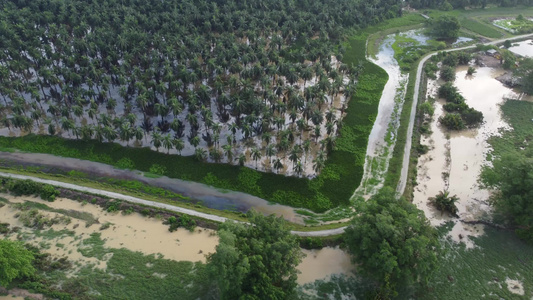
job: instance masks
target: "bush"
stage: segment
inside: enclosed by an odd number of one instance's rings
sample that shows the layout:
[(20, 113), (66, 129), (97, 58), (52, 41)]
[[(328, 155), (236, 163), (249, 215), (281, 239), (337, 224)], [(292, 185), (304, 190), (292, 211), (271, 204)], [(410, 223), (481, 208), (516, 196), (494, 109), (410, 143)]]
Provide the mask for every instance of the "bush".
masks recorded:
[(439, 194), (438, 194), (434, 197), (429, 198), (430, 202), (434, 204), (435, 206), (439, 211), (446, 212), (455, 217), (457, 217), (458, 209), (456, 205), (455, 204), (459, 199), (456, 195), (450, 196), (448, 191), (440, 191)]
[(439, 122), (448, 129), (453, 130), (460, 130), (465, 128), (466, 127), (464, 122), (459, 114), (455, 113), (449, 113), (444, 116), (439, 118)]
[(48, 201), (53, 202), (60, 193), (56, 188), (50, 185), (46, 184), (39, 183), (29, 180), (22, 180), (10, 179), (7, 184), (7, 188), (10, 192), (16, 196), (29, 195), (33, 195), (40, 196), (44, 200)]
[(442, 67), (440, 75), (440, 78), (447, 82), (451, 81), (455, 81), (456, 76), (455, 71), (455, 69), (449, 66), (446, 66), (446, 65)]

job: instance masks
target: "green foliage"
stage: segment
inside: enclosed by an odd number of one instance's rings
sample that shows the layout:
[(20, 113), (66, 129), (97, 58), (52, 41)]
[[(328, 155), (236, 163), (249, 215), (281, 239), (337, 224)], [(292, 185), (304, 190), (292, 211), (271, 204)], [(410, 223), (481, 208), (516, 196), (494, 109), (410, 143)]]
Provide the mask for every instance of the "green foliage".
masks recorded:
[(448, 129), (453, 130), (461, 130), (465, 128), (466, 128), (466, 126), (460, 114), (456, 113), (448, 113), (445, 115), (440, 117), (438, 121), (444, 126)]
[(130, 158), (124, 157), (117, 161), (116, 167), (123, 169), (127, 169), (131, 170), (135, 169), (135, 165), (133, 161)]
[(467, 105), (463, 96), (458, 92), (457, 88), (448, 82), (440, 86), (438, 92), (439, 97), (446, 99), (447, 103), (442, 107), (449, 113), (439, 118), (439, 121), (442, 125), (451, 130), (460, 130), (469, 127), (475, 127), (482, 123), (483, 119), (483, 114)]
[(462, 19), (461, 20), (461, 26), (466, 29), (486, 37), (491, 38), (500, 38), (503, 34), (497, 30), (492, 26), (488, 24), (485, 24), (476, 20), (472, 18), (464, 18)]
[(443, 80), (448, 82), (451, 81), (455, 81), (456, 75), (455, 70), (456, 69), (446, 65), (444, 65), (441, 70), (440, 76)]
[(437, 209), (442, 212), (446, 212), (455, 217), (457, 217), (458, 209), (456, 205), (455, 204), (459, 199), (456, 195), (450, 196), (448, 191), (441, 191), (434, 197), (429, 198), (430, 202), (434, 204)]
[(503, 114), (513, 130), (503, 132), (501, 136), (490, 137), (489, 142), (494, 150), (492, 154), (492, 167), (486, 166), (482, 171), (481, 180), (486, 186), (494, 188), (498, 191), (493, 193), (490, 201), (494, 208), (496, 222), (503, 222), (516, 229), (516, 233), (523, 239), (533, 242), (531, 234), (533, 222), (532, 188), (533, 176), (532, 167), (533, 148), (530, 142), (533, 137), (533, 123), (531, 119), (533, 112), (533, 104), (525, 101), (519, 101), (507, 100), (502, 107)]
[(165, 175), (166, 171), (166, 167), (163, 166), (158, 164), (154, 164), (150, 166), (149, 171), (151, 173), (159, 175)]
[(165, 223), (169, 225), (169, 231), (172, 232), (176, 231), (177, 229), (181, 227), (185, 228), (190, 231), (193, 231), (196, 226), (196, 224), (195, 220), (191, 219), (190, 216), (184, 214), (177, 218), (174, 216), (170, 216)]
[(425, 283), (438, 266), (439, 246), (435, 229), (430, 226), (422, 211), (418, 210), (416, 206), (403, 199), (396, 199), (394, 189), (385, 188), (367, 201), (359, 201), (352, 222), (345, 232), (345, 241), (354, 262), (358, 264), (358, 269), (361, 273), (374, 279), (383, 287), (388, 283), (391, 290), (418, 282)]
[(51, 185), (39, 183), (29, 180), (22, 180), (10, 179), (6, 185), (7, 189), (16, 196), (29, 195), (38, 195), (44, 200), (48, 201), (53, 202), (60, 193), (61, 192)]
[(429, 29), (430, 27), (430, 33), (437, 38), (444, 39), (449, 39), (458, 37), (461, 26), (456, 16), (450, 15), (440, 15), (437, 19), (433, 20), (434, 19), (429, 19), (428, 24)]
[(467, 71), (467, 75), (474, 75), (472, 74), (476, 73), (476, 69), (473, 67), (469, 67)]
[(432, 79), (436, 79), (436, 75), (435, 74), (437, 70), (438, 72), (438, 67), (435, 63), (429, 62), (427, 63), (426, 63), (424, 67), (424, 71), (427, 76)]
[(425, 102), (421, 104), (419, 108), (421, 113), (425, 114), (429, 116), (432, 116), (434, 113), (434, 107), (431, 102), (427, 101), (425, 101)]
[(296, 286), (297, 273), (296, 266), (301, 262), (303, 255), (298, 245), (298, 238), (290, 233), (286, 223), (283, 219), (272, 216), (266, 217), (254, 212), (249, 212), (248, 216), (252, 226), (227, 221), (219, 227), (219, 243), (216, 248), (216, 252), (208, 257), (208, 266), (220, 292), (219, 299), (287, 299), (294, 295), (294, 290)]
[(518, 77), (520, 81), (521, 89), (526, 93), (530, 95), (533, 95), (533, 59), (531, 58), (524, 58), (524, 59), (520, 61), (520, 64), (518, 68), (514, 71), (514, 75)]
[(33, 275), (35, 271), (34, 267), (32, 265), (34, 258), (33, 254), (28, 250), (18, 241), (12, 241), (5, 239), (0, 239), (0, 286), (7, 287), (11, 281), (17, 278), (28, 277)]

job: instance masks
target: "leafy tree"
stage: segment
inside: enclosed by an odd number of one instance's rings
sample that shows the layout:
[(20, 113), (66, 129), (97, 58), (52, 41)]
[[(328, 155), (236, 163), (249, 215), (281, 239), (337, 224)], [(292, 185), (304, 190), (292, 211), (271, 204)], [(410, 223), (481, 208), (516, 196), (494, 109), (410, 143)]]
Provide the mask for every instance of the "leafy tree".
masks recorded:
[(455, 69), (449, 66), (446, 66), (446, 65), (442, 67), (440, 75), (441, 79), (448, 82), (453, 81), (455, 81), (456, 76)]
[(356, 208), (356, 212), (349, 227), (345, 231), (344, 237), (353, 261), (357, 264), (361, 273), (374, 279), (383, 287), (387, 285), (394, 291), (396, 286), (412, 284), (416, 282), (425, 283), (436, 268), (438, 264), (437, 260), (439, 247), (435, 229), (430, 226), (422, 211), (418, 210), (416, 206), (401, 198), (397, 200), (393, 189), (385, 188), (368, 200), (359, 202)]
[(487, 186), (498, 190), (491, 195), (490, 202), (494, 207), (496, 220), (505, 222), (510, 225), (516, 228), (517, 235), (533, 244), (533, 160), (531, 151), (525, 154), (520, 152), (510, 154), (506, 154), (493, 160), (493, 168), (484, 168), (481, 178), (483, 183)]
[(521, 87), (524, 92), (530, 95), (533, 95), (533, 59), (531, 58), (524, 58), (520, 63), (519, 67), (515, 70), (514, 75), (518, 77), (520, 82)]
[(34, 274), (35, 270), (32, 264), (34, 257), (32, 253), (28, 250), (18, 241), (12, 241), (5, 239), (0, 239), (0, 285), (6, 287), (13, 279), (30, 276)]
[(466, 127), (464, 122), (460, 114), (454, 113), (449, 113), (444, 116), (439, 118), (439, 122), (448, 129), (455, 130), (460, 130), (465, 128)]
[(297, 272), (296, 266), (301, 262), (303, 255), (300, 249), (297, 237), (291, 234), (289, 228), (283, 219), (272, 215), (267, 217), (252, 211), (247, 214), (252, 226), (228, 221), (219, 226), (219, 244), (216, 248), (216, 252), (208, 257), (208, 266), (216, 283), (216, 287), (221, 299), (287, 299), (294, 296), (294, 290), (296, 286)]
[(459, 31), (461, 27), (460, 23), (457, 17), (445, 14), (440, 16), (436, 20), (430, 19), (428, 21), (429, 23), (430, 33), (437, 38), (446, 39), (457, 38), (459, 35)]

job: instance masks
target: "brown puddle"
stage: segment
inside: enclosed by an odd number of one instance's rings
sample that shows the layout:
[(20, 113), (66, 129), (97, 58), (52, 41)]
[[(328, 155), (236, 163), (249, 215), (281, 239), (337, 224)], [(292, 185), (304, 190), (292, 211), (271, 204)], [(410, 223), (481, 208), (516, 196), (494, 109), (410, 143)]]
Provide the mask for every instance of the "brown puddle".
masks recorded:
[[(432, 134), (428, 137), (422, 137), (421, 144), (429, 146), (429, 152), (420, 156), (417, 167), (418, 168), (417, 185), (414, 191), (414, 203), (425, 212), (432, 225), (437, 226), (452, 219), (436, 210), (427, 199), (434, 196), (440, 191), (448, 189), (450, 195), (457, 195), (460, 199), (456, 204), (458, 208), (460, 219), (464, 221), (478, 220), (491, 211), (487, 201), (490, 191), (480, 188), (478, 180), (482, 166), (487, 163), (485, 157), (490, 148), (486, 141), (490, 136), (498, 134), (498, 128), (510, 128), (502, 119), (499, 105), (507, 98), (516, 98), (517, 94), (494, 78), (503, 74), (503, 70), (484, 67), (478, 68), (474, 76), (466, 76), (466, 67), (459, 67), (457, 71), (457, 76), (455, 84), (466, 100), (468, 105), (482, 112), (484, 116), (484, 122), (479, 128), (459, 131), (447, 131), (438, 124), (438, 119), (443, 113), (443, 101), (435, 101), (435, 111), (431, 125)], [(473, 226), (464, 224), (455, 219), (455, 225), (449, 235), (457, 242), (464, 242), (467, 247), (473, 247), (473, 243), (467, 237), (483, 234), (483, 225), (477, 225)], [(435, 96), (438, 86), (435, 81), (429, 80), (428, 85), (428, 94)]]
[(319, 250), (303, 250), (306, 256), (297, 268), (302, 273), (298, 275), (297, 283), (301, 285), (312, 282), (319, 279), (326, 279), (335, 274), (341, 274), (349, 276), (353, 276), (355, 269), (354, 265), (351, 263), (349, 255), (344, 251), (338, 248), (327, 247)]

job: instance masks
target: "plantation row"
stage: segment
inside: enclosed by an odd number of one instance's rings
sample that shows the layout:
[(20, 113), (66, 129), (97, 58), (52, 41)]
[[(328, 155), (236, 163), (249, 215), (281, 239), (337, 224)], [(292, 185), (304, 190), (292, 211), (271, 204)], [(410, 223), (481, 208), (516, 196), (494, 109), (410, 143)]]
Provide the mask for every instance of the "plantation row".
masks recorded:
[[(336, 48), (345, 27), (363, 26), (394, 15), (399, 9), (392, 6), (396, 1), (327, 3), (302, 1), (294, 5), (275, 0), (261, 5), (236, 2), (189, 2), (177, 3), (154, 1), (143, 2), (137, 1), (44, 1), (8, 1), (1, 4), (2, 34), (0, 61), (0, 91), (6, 107), (1, 118), (4, 126), (24, 131), (111, 142), (119, 141), (127, 145), (134, 139), (139, 146), (151, 145), (158, 150), (162, 147), (179, 154), (192, 155), (201, 160), (244, 164), (254, 159), (256, 168), (262, 157), (269, 157), (259, 166), (265, 171), (284, 171), (290, 164), (295, 175), (318, 172), (324, 167), (327, 151), (335, 147), (335, 137), (342, 126), (341, 119), (347, 107), (347, 101), (355, 92), (360, 66), (341, 64), (344, 48)], [(313, 161), (313, 168), (304, 168)]]

